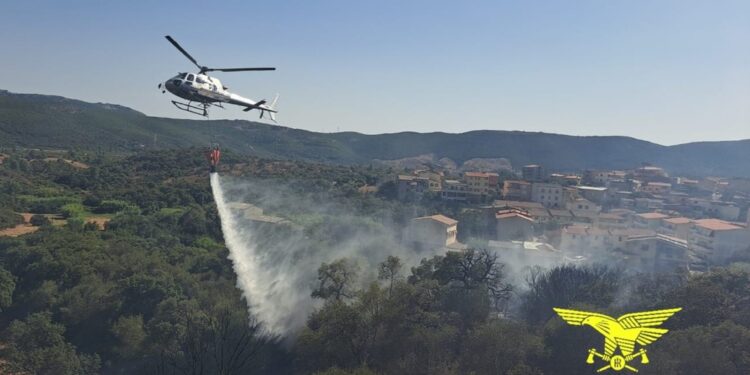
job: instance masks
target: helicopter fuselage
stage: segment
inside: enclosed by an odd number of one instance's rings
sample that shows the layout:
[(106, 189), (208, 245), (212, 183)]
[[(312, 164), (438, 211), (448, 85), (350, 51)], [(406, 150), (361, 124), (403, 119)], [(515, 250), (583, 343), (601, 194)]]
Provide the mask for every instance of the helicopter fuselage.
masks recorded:
[(181, 73), (166, 81), (163, 85), (166, 90), (175, 95), (186, 100), (204, 103), (223, 102), (229, 103), (231, 99), (230, 93), (223, 87), (218, 79), (201, 74), (185, 73)]
[(258, 102), (252, 100), (228, 91), (218, 79), (204, 74), (184, 73), (180, 73), (159, 85), (159, 89), (165, 89), (174, 95), (186, 100), (203, 104), (226, 103), (246, 107), (246, 109), (256, 109), (276, 114), (276, 110), (271, 106), (265, 104), (265, 100)]
[(230, 92), (223, 86), (219, 80), (204, 74), (210, 71), (232, 72), (251, 71), (270, 71), (276, 68), (270, 67), (235, 68), (212, 68), (201, 65), (181, 46), (170, 35), (164, 37), (199, 69), (198, 73), (180, 73), (164, 82), (159, 84), (158, 88), (164, 93), (168, 91), (178, 97), (189, 101), (186, 103), (171, 101), (178, 109), (207, 117), (209, 106), (216, 106), (222, 108), (224, 103), (246, 107), (242, 110), (246, 112), (254, 109), (260, 111), (260, 119), (267, 111), (271, 120), (275, 122), (275, 106), (279, 94), (268, 105), (265, 99), (257, 102)]

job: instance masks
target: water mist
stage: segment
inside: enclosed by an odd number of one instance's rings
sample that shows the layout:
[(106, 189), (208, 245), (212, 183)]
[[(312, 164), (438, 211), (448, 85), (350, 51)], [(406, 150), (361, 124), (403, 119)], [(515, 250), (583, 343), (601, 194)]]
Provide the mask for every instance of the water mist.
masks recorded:
[(212, 173), (210, 177), (212, 190), (221, 222), (221, 226), (226, 245), (229, 250), (229, 258), (233, 263), (233, 267), (237, 277), (237, 286), (241, 290), (250, 310), (269, 332), (280, 334), (286, 330), (285, 323), (273, 304), (267, 303), (269, 298), (268, 291), (272, 289), (273, 281), (268, 279), (267, 271), (263, 270), (260, 266), (263, 262), (262, 256), (254, 245), (252, 232), (246, 228), (240, 228), (237, 220), (224, 197), (219, 173)]

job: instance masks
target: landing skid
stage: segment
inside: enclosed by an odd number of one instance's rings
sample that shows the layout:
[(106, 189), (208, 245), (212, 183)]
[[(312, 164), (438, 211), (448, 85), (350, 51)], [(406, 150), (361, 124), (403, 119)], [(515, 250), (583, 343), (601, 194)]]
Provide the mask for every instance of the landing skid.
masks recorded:
[(179, 102), (173, 100), (172, 103), (179, 109), (191, 113), (203, 116), (208, 117), (207, 107), (211, 104), (207, 103), (199, 103), (196, 105), (192, 104), (192, 102), (185, 103)]
[(179, 102), (172, 100), (172, 103), (179, 109), (191, 113), (203, 116), (208, 118), (208, 107), (213, 106), (224, 109), (224, 108), (220, 102), (213, 103), (205, 102), (198, 102), (194, 105), (192, 101), (185, 103)]

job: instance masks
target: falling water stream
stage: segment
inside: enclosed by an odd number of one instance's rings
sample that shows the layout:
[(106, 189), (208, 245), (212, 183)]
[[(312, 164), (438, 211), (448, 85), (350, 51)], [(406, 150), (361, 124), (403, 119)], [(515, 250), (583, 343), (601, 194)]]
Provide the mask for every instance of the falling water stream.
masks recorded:
[(229, 250), (229, 258), (233, 263), (233, 267), (237, 277), (237, 284), (247, 302), (249, 311), (265, 326), (266, 330), (272, 333), (281, 334), (286, 330), (283, 314), (279, 314), (278, 306), (270, 301), (273, 297), (273, 278), (267, 269), (263, 269), (263, 255), (258, 252), (253, 240), (253, 234), (250, 228), (241, 227), (225, 198), (221, 183), (221, 178), (217, 172), (210, 175), (212, 189), (221, 222), (221, 226), (226, 245)]

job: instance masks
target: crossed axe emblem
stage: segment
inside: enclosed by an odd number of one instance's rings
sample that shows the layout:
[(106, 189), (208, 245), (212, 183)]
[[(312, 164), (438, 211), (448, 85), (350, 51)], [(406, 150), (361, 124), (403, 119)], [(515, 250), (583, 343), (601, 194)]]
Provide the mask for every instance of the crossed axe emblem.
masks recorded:
[(626, 356), (618, 355), (609, 356), (598, 352), (593, 348), (588, 351), (589, 352), (586, 362), (588, 364), (594, 364), (594, 357), (597, 357), (609, 364), (598, 369), (597, 372), (602, 372), (611, 369), (618, 371), (625, 369), (629, 370), (633, 372), (638, 372), (638, 369), (627, 364), (638, 357), (641, 357), (641, 364), (648, 364), (649, 360), (645, 349), (641, 348), (639, 351)]

